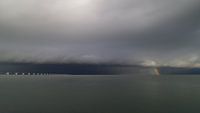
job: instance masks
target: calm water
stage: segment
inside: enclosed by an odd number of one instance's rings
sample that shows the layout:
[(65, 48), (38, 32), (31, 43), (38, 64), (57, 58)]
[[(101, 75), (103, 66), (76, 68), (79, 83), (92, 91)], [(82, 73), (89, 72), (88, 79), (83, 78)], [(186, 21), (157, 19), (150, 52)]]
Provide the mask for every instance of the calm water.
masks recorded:
[(139, 76), (134, 75), (128, 76), (123, 75), (119, 76), (57, 76), (54, 75), (50, 76), (41, 76), (29, 77), (17, 76), (19, 77), (9, 76), (10, 77), (2, 76), (0, 78), (0, 113), (200, 113), (200, 76), (194, 76), (190, 75), (180, 76), (168, 75), (157, 77), (151, 76), (153, 75)]

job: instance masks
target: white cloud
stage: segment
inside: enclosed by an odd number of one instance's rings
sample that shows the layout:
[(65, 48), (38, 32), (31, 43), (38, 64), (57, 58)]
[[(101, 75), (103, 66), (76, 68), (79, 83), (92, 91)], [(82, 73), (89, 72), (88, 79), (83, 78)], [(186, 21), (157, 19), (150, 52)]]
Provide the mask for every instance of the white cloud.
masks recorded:
[(140, 64), (143, 64), (141, 65), (148, 66), (157, 66), (157, 63), (155, 61), (151, 60), (146, 60)]

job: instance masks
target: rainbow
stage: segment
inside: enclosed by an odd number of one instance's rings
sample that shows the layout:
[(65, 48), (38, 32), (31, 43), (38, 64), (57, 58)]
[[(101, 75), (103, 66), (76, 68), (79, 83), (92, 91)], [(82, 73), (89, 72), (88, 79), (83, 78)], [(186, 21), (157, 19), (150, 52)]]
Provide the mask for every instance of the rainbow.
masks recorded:
[(160, 76), (160, 73), (158, 68), (154, 68), (154, 72), (156, 76)]

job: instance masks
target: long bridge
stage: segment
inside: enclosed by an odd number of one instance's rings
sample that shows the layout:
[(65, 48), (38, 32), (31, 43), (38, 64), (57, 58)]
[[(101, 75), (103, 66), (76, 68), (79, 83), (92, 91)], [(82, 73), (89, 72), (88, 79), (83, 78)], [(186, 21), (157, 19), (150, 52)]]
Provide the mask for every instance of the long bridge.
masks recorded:
[(49, 73), (40, 73), (26, 72), (6, 72), (4, 73), (0, 73), (0, 75), (49, 75)]

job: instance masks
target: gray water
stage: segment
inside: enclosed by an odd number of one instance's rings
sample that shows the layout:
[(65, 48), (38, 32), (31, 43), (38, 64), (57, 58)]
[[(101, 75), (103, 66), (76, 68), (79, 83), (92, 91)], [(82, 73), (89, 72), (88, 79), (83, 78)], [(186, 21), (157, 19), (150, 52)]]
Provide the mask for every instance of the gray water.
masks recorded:
[(75, 76), (65, 75), (59, 76), (54, 75), (50, 76), (0, 76), (0, 113), (200, 113), (200, 76), (188, 75), (181, 76), (177, 75), (168, 75), (157, 77), (150, 75), (143, 76), (135, 75), (101, 76)]

